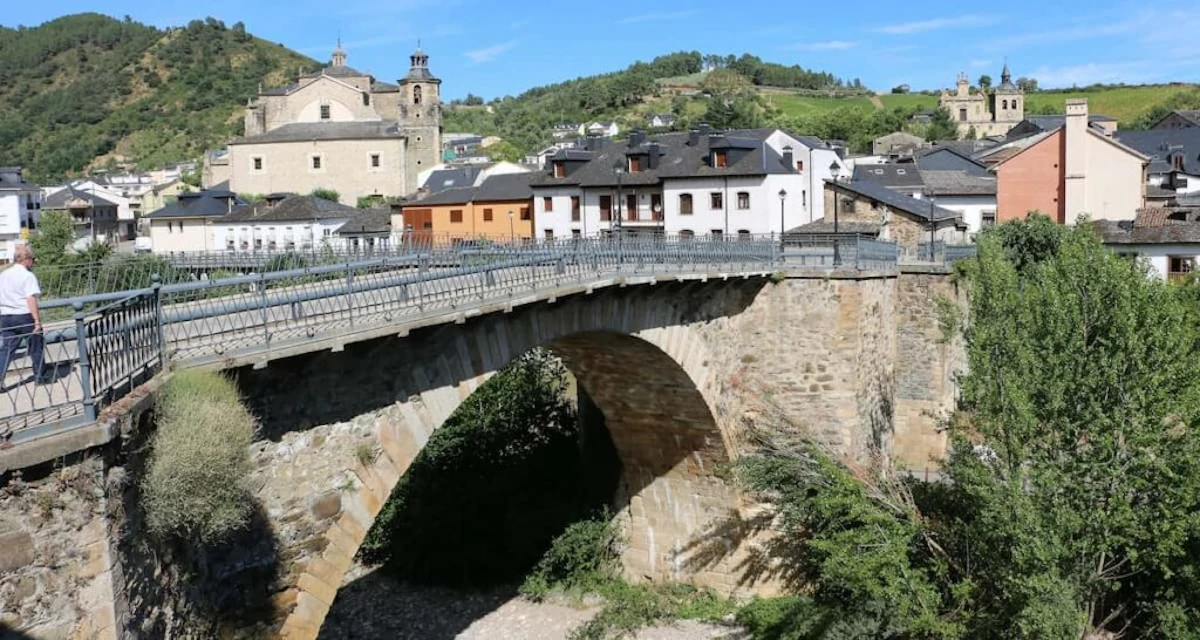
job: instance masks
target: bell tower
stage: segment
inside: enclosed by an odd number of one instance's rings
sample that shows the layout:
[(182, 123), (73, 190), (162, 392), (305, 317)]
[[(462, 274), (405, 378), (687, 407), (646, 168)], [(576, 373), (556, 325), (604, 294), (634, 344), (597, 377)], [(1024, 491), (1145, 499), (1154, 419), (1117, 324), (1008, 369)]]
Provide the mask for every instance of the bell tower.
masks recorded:
[(428, 66), (428, 55), (419, 47), (410, 57), (411, 66), (408, 74), (399, 81), (400, 89), (398, 121), (401, 132), (406, 136), (404, 193), (409, 194), (419, 187), (417, 179), (419, 173), (439, 163), (441, 154), (442, 122), (442, 111), (440, 97), (441, 80), (432, 75)]

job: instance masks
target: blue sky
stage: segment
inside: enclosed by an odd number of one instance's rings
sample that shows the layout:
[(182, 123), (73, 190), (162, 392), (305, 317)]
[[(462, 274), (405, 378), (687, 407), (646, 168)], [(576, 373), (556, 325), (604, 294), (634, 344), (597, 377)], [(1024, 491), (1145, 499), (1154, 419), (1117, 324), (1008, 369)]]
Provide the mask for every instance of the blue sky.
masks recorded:
[(67, 13), (96, 11), (160, 26), (181, 25), (192, 19), (212, 16), (231, 24), (242, 21), (252, 33), (325, 61), (340, 35), (349, 53), (349, 64), (385, 80), (395, 80), (407, 71), (408, 57), (420, 39), (447, 97), (514, 95), (532, 86), (619, 69), (635, 61), (682, 49), (721, 54), (750, 52), (767, 60), (832, 72), (840, 77), (857, 78), (879, 92), (904, 82), (921, 89), (951, 86), (959, 70), (975, 78), (985, 72), (997, 79), (1006, 57), (1015, 76), (1034, 76), (1044, 88), (1103, 82), (1200, 82), (1200, 4), (1193, 0), (1094, 1), (1064, 0), (1012, 0), (990, 4), (940, 0), (901, 2), (870, 0), (821, 2), (717, 1), (498, 2), (494, 0), (290, 0), (286, 3), (237, 0), (180, 3), (107, 0), (43, 0), (39, 2), (8, 2), (0, 19), (6, 26), (32, 26)]

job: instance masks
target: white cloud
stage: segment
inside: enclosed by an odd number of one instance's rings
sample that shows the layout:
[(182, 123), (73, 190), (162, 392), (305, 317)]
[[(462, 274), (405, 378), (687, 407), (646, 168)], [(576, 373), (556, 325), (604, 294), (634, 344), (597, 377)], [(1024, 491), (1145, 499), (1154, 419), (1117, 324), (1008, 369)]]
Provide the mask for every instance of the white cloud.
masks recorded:
[(486, 63), (491, 61), (515, 47), (519, 41), (511, 39), (510, 41), (475, 50), (466, 51), (464, 55), (476, 64)]
[(929, 31), (955, 28), (987, 26), (998, 22), (998, 18), (978, 15), (965, 15), (956, 17), (940, 18), (889, 25), (870, 29), (875, 32), (896, 35), (903, 35), (919, 33)]
[(681, 11), (652, 13), (630, 16), (621, 19), (616, 23), (623, 25), (650, 22), (677, 21), (696, 15), (697, 11), (693, 10), (685, 10)]
[(832, 41), (814, 42), (797, 44), (786, 48), (797, 51), (807, 51), (812, 52), (845, 50), (857, 47), (860, 43), (853, 41), (831, 40)]

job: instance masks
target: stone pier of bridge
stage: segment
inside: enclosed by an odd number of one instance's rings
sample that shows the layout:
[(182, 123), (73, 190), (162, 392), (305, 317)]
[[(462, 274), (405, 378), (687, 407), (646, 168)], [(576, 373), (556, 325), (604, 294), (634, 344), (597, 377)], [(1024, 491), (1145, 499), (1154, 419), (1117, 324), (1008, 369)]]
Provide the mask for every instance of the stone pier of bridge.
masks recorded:
[[(956, 374), (963, 369), (962, 345), (941, 333), (936, 300), (963, 301), (947, 272), (929, 270), (900, 273), (779, 274), (771, 278), (704, 279), (608, 287), (535, 299), (434, 325), (399, 329), (387, 335), (230, 370), (262, 424), (262, 439), (254, 445), (253, 488), (262, 517), (260, 536), (225, 558), (208, 558), (205, 573), (221, 576), (220, 589), (258, 604), (255, 617), (230, 618), (212, 632), (294, 638), (315, 637), (372, 522), (421, 448), (459, 404), (513, 358), (539, 345), (558, 353), (600, 410), (622, 463), (623, 475), (614, 503), (625, 534), (624, 567), (630, 579), (687, 581), (738, 596), (778, 590), (772, 569), (750, 571), (763, 535), (730, 525), (746, 521), (762, 509), (728, 481), (727, 464), (753, 449), (746, 430), (772, 410), (851, 464), (869, 464), (880, 451), (914, 472), (934, 468), (946, 444), (938, 422), (954, 407)], [(26, 554), (6, 560), (6, 546), (0, 543), (0, 601), (11, 603), (0, 620), (14, 629), (48, 616), (49, 567), (97, 566), (79, 571), (110, 598), (112, 637), (184, 627), (199, 615), (182, 573), (169, 566), (171, 556), (149, 552), (131, 494), (137, 483), (153, 388), (109, 420), (124, 435), (89, 456), (99, 506), (80, 519), (103, 539), (103, 563), (80, 554), (38, 514), (37, 498), (18, 503), (0, 497), (0, 536), (24, 536)], [(60, 629), (85, 629), (82, 604), (73, 619), (59, 606)]]

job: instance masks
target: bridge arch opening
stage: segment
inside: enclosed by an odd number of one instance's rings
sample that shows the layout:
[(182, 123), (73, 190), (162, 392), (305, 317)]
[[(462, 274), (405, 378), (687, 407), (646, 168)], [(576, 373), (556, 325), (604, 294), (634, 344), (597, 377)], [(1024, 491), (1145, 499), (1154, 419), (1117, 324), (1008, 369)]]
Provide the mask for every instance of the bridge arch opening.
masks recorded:
[(336, 422), (369, 413), (382, 454), (371, 464), (354, 464), (362, 489), (343, 501), (342, 511), (325, 536), (327, 544), (318, 556), (303, 562), (294, 606), (282, 629), (287, 637), (314, 637), (332, 604), (347, 568), (393, 488), (438, 427), (481, 385), (514, 358), (537, 346), (559, 355), (601, 413), (623, 469), (614, 502), (626, 541), (622, 559), (627, 575), (633, 579), (689, 581), (730, 592), (740, 586), (734, 554), (722, 565), (690, 563), (687, 555), (698, 537), (711, 533), (711, 525), (738, 507), (737, 494), (720, 476), (735, 447), (717, 402), (723, 388), (710, 364), (709, 343), (694, 326), (740, 311), (751, 303), (761, 283), (731, 283), (707, 287), (702, 298), (690, 296), (689, 284), (610, 290), (598, 295), (582, 295), (423, 329), (398, 337), (344, 345), (344, 350), (293, 357), (258, 371), (241, 370), (242, 385), (262, 417), (265, 435)]

